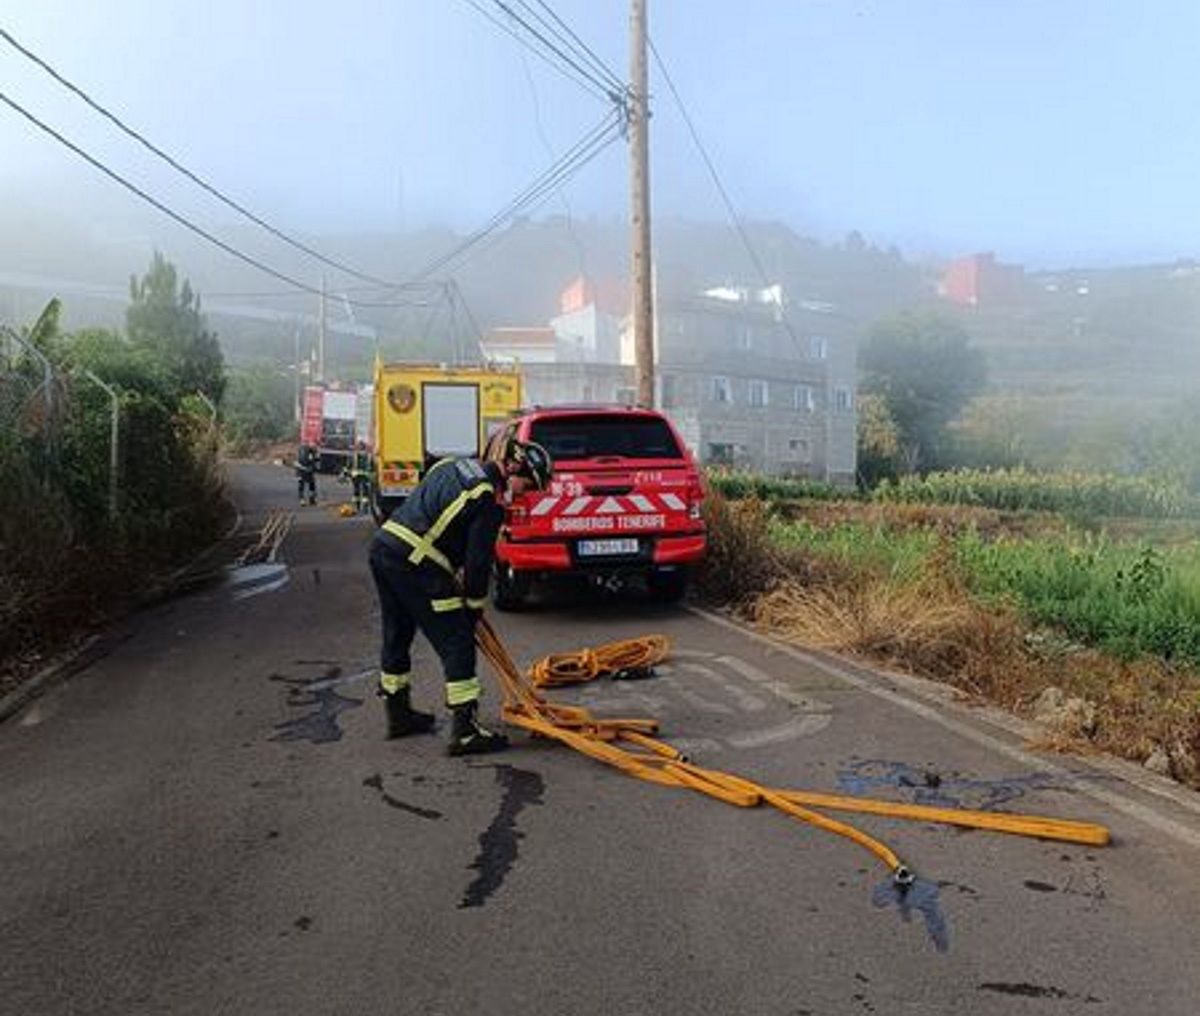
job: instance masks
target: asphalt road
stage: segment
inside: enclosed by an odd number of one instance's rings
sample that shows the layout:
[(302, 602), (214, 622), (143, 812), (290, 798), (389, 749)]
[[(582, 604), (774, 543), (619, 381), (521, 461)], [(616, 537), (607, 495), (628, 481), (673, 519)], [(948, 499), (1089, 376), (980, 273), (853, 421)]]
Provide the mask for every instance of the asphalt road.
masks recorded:
[[(742, 811), (693, 794), (639, 783), (555, 745), (516, 736), (513, 751), (487, 759), (453, 760), (443, 754), (443, 734), (386, 743), (381, 708), (370, 694), (379, 620), (364, 560), (370, 524), (340, 518), (327, 506), (303, 510), (281, 553), (287, 570), (210, 587), (140, 614), (114, 635), (110, 653), (0, 727), (0, 1012), (18, 1014), (578, 1014), (1095, 1014), (1193, 1016), (1200, 1008), (1200, 810), (1194, 797), (1123, 768), (1028, 752), (1015, 733), (919, 684), (783, 648), (686, 609), (562, 597), (498, 623), (518, 660), (657, 630), (670, 635), (678, 651), (659, 677), (639, 683), (601, 682), (560, 695), (604, 713), (652, 715), (702, 763), (787, 786), (1055, 815), (1109, 823), (1116, 841), (1102, 850), (866, 817), (859, 824), (888, 841), (923, 877), (929, 917), (945, 920), (949, 948), (938, 950), (924, 918), (871, 902), (884, 871), (860, 848), (766, 810)], [(248, 533), (272, 504), (291, 506), (294, 481), (278, 467), (234, 467)], [(417, 702), (435, 704), (441, 683), (421, 642)]]

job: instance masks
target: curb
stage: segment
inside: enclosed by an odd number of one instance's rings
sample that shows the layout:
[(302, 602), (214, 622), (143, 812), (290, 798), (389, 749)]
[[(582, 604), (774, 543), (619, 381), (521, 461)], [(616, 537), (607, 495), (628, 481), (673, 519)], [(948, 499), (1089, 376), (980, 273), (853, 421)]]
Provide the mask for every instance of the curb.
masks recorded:
[[(690, 604), (685, 609), (709, 623), (735, 631), (859, 689), (901, 707), (979, 745), (1023, 764), (1032, 765), (1061, 777), (1081, 793), (1191, 847), (1200, 849), (1200, 827), (1177, 820), (1123, 793), (1091, 781), (1081, 781), (1063, 765), (1019, 743), (1013, 745), (1000, 736), (1000, 731), (1023, 742), (1045, 732), (1044, 728), (991, 705), (972, 708), (963, 704), (949, 686), (926, 678), (886, 670), (856, 658), (807, 648), (752, 628), (718, 612)], [(1143, 767), (1111, 755), (1073, 756), (1083, 767), (1106, 774), (1137, 790), (1169, 802), (1188, 814), (1193, 822), (1200, 813), (1200, 796), (1174, 781), (1147, 771)]]

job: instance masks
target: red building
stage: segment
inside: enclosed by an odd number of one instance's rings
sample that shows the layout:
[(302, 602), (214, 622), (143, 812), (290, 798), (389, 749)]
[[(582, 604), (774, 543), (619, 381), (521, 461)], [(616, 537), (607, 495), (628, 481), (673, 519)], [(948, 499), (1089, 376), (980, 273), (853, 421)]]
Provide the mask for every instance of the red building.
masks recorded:
[(1020, 294), (1024, 279), (1024, 269), (1020, 266), (999, 264), (991, 252), (970, 255), (953, 261), (946, 267), (939, 282), (938, 289), (939, 295), (948, 301), (959, 305), (972, 307), (1006, 302), (1017, 298)]

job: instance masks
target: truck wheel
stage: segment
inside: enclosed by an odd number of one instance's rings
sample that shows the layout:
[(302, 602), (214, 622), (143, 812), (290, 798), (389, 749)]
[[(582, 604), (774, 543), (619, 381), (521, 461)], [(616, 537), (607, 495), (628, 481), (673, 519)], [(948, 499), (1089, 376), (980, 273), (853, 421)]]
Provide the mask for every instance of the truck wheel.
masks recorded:
[(650, 576), (649, 589), (652, 598), (660, 602), (673, 603), (681, 601), (686, 593), (688, 576), (686, 570), (681, 568), (676, 570), (667, 572), (655, 572)]
[(497, 610), (507, 612), (519, 610), (524, 606), (529, 594), (531, 584), (527, 575), (513, 571), (506, 566), (497, 564), (494, 574), (493, 603)]

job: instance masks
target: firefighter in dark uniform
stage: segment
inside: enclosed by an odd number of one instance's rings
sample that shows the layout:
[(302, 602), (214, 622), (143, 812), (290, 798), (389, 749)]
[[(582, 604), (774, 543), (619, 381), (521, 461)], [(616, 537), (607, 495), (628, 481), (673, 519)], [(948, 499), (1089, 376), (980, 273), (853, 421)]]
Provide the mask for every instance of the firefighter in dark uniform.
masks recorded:
[(315, 505), (317, 501), (317, 494), (315, 480), (315, 472), (318, 463), (316, 449), (309, 445), (300, 445), (298, 452), (295, 468), (298, 481), (298, 494), (301, 505)]
[(350, 461), (343, 473), (349, 480), (352, 486), (353, 503), (356, 513), (363, 514), (370, 509), (372, 475), (373, 471), (371, 457), (363, 442), (358, 442), (351, 456)]
[(439, 461), (377, 533), (371, 544), (369, 561), (381, 604), (383, 631), (379, 693), (386, 705), (389, 738), (427, 732), (433, 728), (434, 716), (414, 709), (411, 703), (410, 648), (417, 628), (425, 634), (440, 658), (445, 676), (445, 697), (453, 718), (448, 753), (460, 755), (498, 751), (508, 746), (505, 736), (482, 727), (477, 716), (481, 687), (476, 672), (475, 625), (483, 612), (493, 565), (494, 546), (504, 514), (500, 498), (508, 489), (531, 483), (541, 490), (549, 484), (552, 465), (549, 455), (540, 445), (510, 440), (497, 461), (482, 462), (473, 457)]

